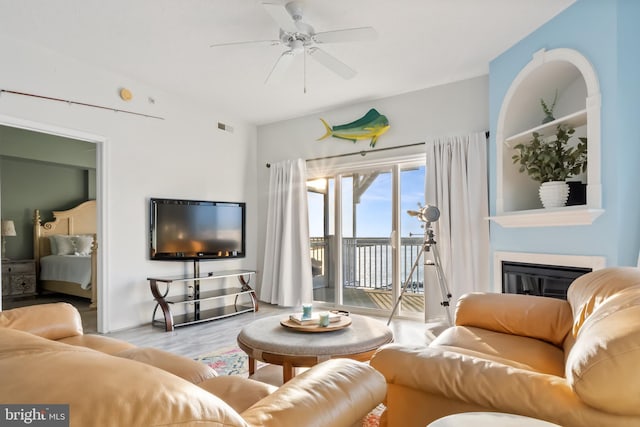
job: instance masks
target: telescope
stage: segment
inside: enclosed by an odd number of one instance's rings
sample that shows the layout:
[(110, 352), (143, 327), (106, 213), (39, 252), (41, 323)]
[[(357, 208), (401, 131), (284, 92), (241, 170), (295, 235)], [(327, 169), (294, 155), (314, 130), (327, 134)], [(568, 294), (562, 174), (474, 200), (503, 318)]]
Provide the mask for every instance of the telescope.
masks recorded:
[[(434, 266), (442, 298), (440, 305), (444, 307), (448, 322), (452, 325), (453, 321), (450, 309), (450, 301), (452, 296), (449, 290), (441, 263), (439, 252), (434, 239), (434, 233), (431, 227), (431, 223), (437, 221), (440, 215), (439, 209), (435, 206), (427, 205), (423, 206), (419, 205), (419, 210), (408, 210), (407, 212), (410, 216), (415, 217), (426, 224), (424, 227), (424, 239), (423, 244), (407, 277), (403, 287), (394, 306), (393, 307), (387, 323), (389, 325), (408, 287), (410, 281), (420, 262), (420, 257), (423, 257), (423, 273), (426, 278), (427, 267), (431, 265)], [(431, 252), (433, 256), (433, 263), (429, 263), (426, 257), (426, 252)], [(424, 289), (426, 293), (426, 280)]]
[(429, 223), (437, 221), (439, 219), (440, 213), (439, 209), (436, 206), (426, 205), (420, 207), (420, 209), (416, 211), (412, 210), (408, 210), (407, 213), (411, 216), (416, 217), (422, 222)]

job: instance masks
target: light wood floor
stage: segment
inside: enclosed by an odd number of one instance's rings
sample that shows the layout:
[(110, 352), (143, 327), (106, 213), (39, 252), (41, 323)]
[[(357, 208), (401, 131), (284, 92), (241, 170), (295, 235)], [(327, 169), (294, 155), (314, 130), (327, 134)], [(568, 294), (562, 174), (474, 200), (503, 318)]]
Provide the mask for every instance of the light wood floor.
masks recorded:
[[(242, 328), (253, 320), (281, 313), (286, 314), (291, 313), (291, 308), (282, 308), (260, 302), (259, 311), (255, 313), (246, 313), (226, 318), (198, 324), (180, 327), (171, 332), (165, 332), (163, 328), (147, 325), (126, 330), (106, 334), (112, 337), (130, 342), (138, 346), (158, 348), (188, 357), (194, 358), (227, 347), (237, 347), (236, 338)], [(426, 345), (437, 332), (438, 325), (431, 324), (427, 325), (418, 321), (393, 318), (390, 327), (394, 334), (394, 341), (411, 345)], [(386, 324), (388, 318), (378, 318)]]

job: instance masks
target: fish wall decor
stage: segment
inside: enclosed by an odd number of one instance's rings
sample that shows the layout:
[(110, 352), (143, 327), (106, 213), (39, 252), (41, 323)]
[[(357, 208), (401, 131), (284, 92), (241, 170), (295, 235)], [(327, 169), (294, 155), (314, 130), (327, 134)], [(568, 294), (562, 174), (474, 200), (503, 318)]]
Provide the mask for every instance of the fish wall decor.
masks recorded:
[(354, 143), (358, 140), (370, 139), (370, 146), (374, 147), (380, 135), (384, 134), (390, 127), (388, 120), (385, 116), (380, 114), (377, 110), (372, 108), (362, 117), (352, 122), (345, 124), (331, 127), (324, 119), (319, 118), (325, 127), (326, 133), (318, 141), (331, 137), (352, 141)]

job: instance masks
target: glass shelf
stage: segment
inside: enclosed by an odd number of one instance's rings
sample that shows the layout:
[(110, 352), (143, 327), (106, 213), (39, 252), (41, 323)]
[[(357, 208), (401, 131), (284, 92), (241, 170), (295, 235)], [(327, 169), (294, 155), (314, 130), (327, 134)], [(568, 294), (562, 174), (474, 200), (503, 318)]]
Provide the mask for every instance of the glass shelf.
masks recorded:
[[(152, 324), (165, 327), (165, 331), (173, 331), (175, 327), (212, 320), (252, 311), (258, 311), (258, 303), (256, 293), (249, 285), (249, 280), (256, 272), (252, 270), (229, 270), (225, 271), (162, 277), (148, 277), (150, 289), (156, 303), (152, 316)], [(215, 280), (230, 277), (237, 277), (241, 286), (226, 286), (205, 290), (200, 288)], [(189, 287), (191, 291), (185, 294), (174, 295), (168, 296), (171, 283), (193, 282)], [(220, 300), (223, 304), (226, 297), (234, 297), (233, 305), (226, 305), (205, 310), (201, 306), (202, 302)], [(186, 309), (184, 314), (174, 315), (170, 307), (180, 305)], [(248, 295), (251, 300), (251, 305), (238, 303), (239, 296)], [(162, 319), (155, 319), (159, 308), (162, 313)], [(161, 292), (158, 286), (159, 282), (165, 285), (164, 292)]]

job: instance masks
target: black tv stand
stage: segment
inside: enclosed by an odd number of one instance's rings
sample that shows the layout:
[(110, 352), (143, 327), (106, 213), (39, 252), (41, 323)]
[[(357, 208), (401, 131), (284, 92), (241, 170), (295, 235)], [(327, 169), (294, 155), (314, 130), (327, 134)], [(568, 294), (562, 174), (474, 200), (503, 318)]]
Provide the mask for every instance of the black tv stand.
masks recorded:
[[(258, 303), (256, 294), (249, 284), (251, 277), (256, 272), (252, 270), (233, 270), (214, 272), (200, 273), (199, 260), (194, 260), (194, 274), (164, 277), (148, 278), (150, 288), (156, 302), (152, 317), (152, 324), (158, 326), (164, 326), (166, 331), (173, 331), (175, 327), (183, 326), (227, 317), (242, 313), (258, 311)], [(236, 276), (240, 283), (240, 287), (230, 287), (207, 290), (201, 290), (202, 282)], [(222, 301), (226, 297), (233, 297), (235, 302), (231, 305), (219, 306), (205, 310), (201, 310), (201, 304), (206, 301), (212, 302), (216, 300)], [(168, 296), (171, 284), (192, 282), (187, 287), (188, 291), (184, 294)], [(174, 315), (171, 308), (179, 305), (185, 305), (184, 314)], [(250, 299), (250, 306), (246, 303), (239, 304), (238, 299), (247, 294)], [(163, 319), (156, 319), (159, 307), (163, 314)], [(166, 284), (162, 293), (159, 288), (159, 283)]]

